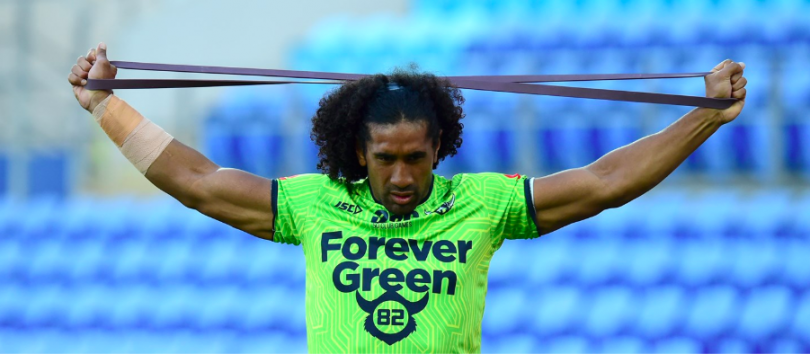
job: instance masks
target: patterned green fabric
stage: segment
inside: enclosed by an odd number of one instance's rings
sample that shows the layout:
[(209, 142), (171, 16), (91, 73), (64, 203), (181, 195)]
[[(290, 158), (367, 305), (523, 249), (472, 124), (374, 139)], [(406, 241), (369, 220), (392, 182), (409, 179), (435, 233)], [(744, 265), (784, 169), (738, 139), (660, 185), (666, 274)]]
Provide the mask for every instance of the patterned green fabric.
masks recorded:
[(311, 352), (374, 352), (379, 353), (480, 352), (481, 329), (490, 260), (505, 239), (538, 237), (532, 216), (533, 207), (526, 199), (529, 182), (522, 176), (491, 173), (455, 175), (451, 181), (435, 174), (430, 196), (409, 216), (393, 216), (374, 200), (366, 180), (347, 185), (329, 179), (326, 175), (314, 174), (281, 178), (274, 183), (275, 231), (274, 241), (302, 245), (306, 259), (306, 302), (308, 347)]

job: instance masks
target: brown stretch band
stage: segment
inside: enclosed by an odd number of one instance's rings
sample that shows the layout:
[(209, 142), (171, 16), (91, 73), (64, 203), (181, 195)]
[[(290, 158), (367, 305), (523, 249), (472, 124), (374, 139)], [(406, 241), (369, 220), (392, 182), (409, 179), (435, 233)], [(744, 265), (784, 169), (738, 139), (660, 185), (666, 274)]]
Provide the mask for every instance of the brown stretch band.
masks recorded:
[[(552, 85), (532, 84), (539, 82), (589, 81), (702, 77), (711, 74), (710, 72), (695, 73), (649, 74), (604, 74), (582, 75), (521, 75), (499, 76), (447, 76), (453, 85), (463, 89), (581, 98), (665, 104), (723, 109), (730, 107), (737, 100), (732, 98), (713, 98), (694, 96), (573, 87)], [(117, 79), (106, 80), (90, 79), (85, 87), (89, 89), (131, 89), (200, 87), (304, 83), (311, 84), (340, 84), (345, 81), (357, 80), (368, 75), (356, 74), (303, 71), (209, 66), (201, 66), (113, 61), (112, 64), (119, 68), (141, 70), (236, 75), (329, 80), (338, 80), (325, 82), (299, 81), (206, 80)]]

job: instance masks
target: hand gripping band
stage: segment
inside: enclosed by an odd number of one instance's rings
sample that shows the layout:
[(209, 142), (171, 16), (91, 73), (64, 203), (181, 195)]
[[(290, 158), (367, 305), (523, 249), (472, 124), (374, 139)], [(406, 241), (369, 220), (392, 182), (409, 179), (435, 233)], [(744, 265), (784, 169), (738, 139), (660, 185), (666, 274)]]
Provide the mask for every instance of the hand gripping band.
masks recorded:
[[(452, 76), (446, 77), (452, 84), (460, 88), (487, 91), (520, 93), (540, 95), (665, 104), (722, 109), (730, 107), (738, 99), (730, 98), (714, 98), (680, 95), (586, 88), (536, 84), (542, 82), (621, 80), (704, 77), (712, 72), (695, 73), (637, 74), (548, 75), (467, 76)], [(197, 87), (294, 84), (340, 84), (346, 81), (357, 80), (368, 75), (358, 74), (266, 69), (145, 63), (120, 61), (112, 61), (117, 68), (140, 70), (254, 76), (330, 80), (334, 81), (272, 81), (226, 80), (138, 79), (89, 79), (85, 87), (92, 90)]]

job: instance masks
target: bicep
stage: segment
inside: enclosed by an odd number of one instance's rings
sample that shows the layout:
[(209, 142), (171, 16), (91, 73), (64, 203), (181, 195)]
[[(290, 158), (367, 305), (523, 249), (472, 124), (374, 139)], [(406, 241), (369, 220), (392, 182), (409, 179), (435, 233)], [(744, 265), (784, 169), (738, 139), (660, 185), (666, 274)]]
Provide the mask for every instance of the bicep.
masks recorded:
[(537, 227), (542, 234), (548, 233), (575, 222), (597, 215), (606, 208), (608, 191), (607, 187), (601, 179), (586, 168), (586, 167), (563, 171), (540, 178), (535, 178), (533, 183), (534, 193), (533, 197), (537, 218)]
[(225, 168), (221, 168), (197, 180), (193, 188), (198, 190), (201, 197), (196, 208), (200, 212), (208, 216), (258, 237), (272, 239), (274, 218), (271, 199), (272, 187), (272, 181), (241, 170)]

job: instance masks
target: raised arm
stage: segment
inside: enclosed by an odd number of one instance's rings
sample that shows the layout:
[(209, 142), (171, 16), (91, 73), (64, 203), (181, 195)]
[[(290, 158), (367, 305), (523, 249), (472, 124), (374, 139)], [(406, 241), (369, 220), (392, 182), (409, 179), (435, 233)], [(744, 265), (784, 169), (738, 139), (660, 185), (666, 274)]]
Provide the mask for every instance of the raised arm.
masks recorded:
[(732, 97), (740, 100), (728, 109), (720, 110), (696, 108), (660, 132), (643, 138), (607, 154), (588, 166), (564, 171), (534, 180), (534, 198), (538, 227), (541, 233), (548, 233), (569, 224), (597, 215), (605, 209), (619, 207), (647, 192), (658, 184), (672, 172), (707, 139), (723, 125), (734, 120), (739, 114), (744, 106), (746, 78), (742, 77), (745, 64), (726, 60), (716, 66), (705, 80), (707, 97), (724, 98)]
[(145, 176), (150, 182), (188, 207), (258, 237), (272, 239), (273, 233), (273, 216), (271, 204), (271, 181), (240, 170), (221, 168), (197, 151), (179, 142), (142, 116), (134, 109), (108, 91), (96, 91), (83, 89), (87, 79), (110, 79), (115, 77), (117, 69), (107, 60), (106, 47), (103, 43), (83, 57), (79, 57), (68, 78), (78, 101), (83, 108), (93, 113), (102, 128), (124, 154)]

